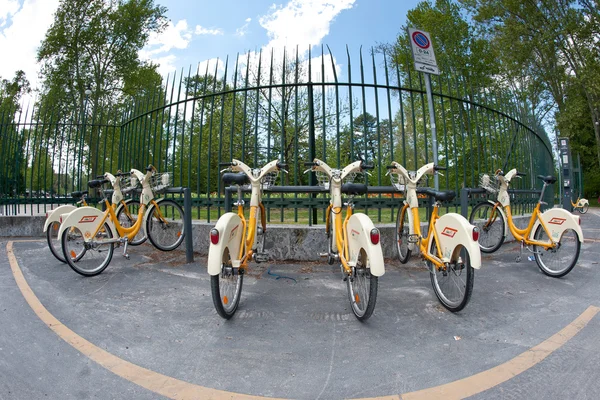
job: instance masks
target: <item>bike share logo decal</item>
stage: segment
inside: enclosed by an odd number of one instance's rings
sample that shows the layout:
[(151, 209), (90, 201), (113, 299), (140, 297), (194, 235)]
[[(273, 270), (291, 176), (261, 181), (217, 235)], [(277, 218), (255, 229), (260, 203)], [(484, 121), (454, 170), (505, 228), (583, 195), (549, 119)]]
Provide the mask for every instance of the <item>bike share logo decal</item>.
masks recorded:
[(352, 228), (351, 233), (353, 237), (356, 235), (360, 235), (360, 232), (357, 231), (353, 229)]
[(80, 223), (90, 223), (94, 222), (97, 218), (97, 216), (83, 216), (79, 222)]
[(441, 233), (443, 235), (453, 238), (457, 232), (457, 230), (449, 227), (445, 227)]
[(236, 225), (231, 231), (230, 235), (229, 236), (228, 242), (232, 240), (232, 239), (235, 235), (236, 232), (239, 227), (239, 225)]
[(550, 224), (561, 225), (567, 220), (564, 218), (553, 217), (548, 223)]

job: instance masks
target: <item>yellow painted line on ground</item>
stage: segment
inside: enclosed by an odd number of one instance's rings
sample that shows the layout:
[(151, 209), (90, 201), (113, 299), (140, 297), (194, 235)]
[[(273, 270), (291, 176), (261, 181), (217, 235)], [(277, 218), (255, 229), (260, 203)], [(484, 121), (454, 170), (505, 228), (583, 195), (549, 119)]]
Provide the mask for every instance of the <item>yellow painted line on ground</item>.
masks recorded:
[(27, 302), (40, 319), (63, 340), (89, 358), (115, 374), (140, 386), (166, 397), (174, 399), (264, 399), (264, 397), (246, 395), (203, 387), (167, 376), (126, 361), (98, 347), (86, 340), (64, 325), (57, 319), (43, 306), (26, 281), (19, 266), (13, 251), (13, 242), (9, 241), (6, 246), (7, 254), (13, 275), (18, 286)]
[[(73, 347), (89, 358), (115, 374), (140, 386), (169, 398), (178, 399), (265, 399), (265, 397), (247, 395), (208, 388), (173, 378), (139, 366), (124, 360), (94, 345), (65, 326), (44, 307), (25, 280), (13, 251), (13, 241), (9, 241), (6, 247), (9, 261), (14, 278), (26, 301), (41, 320), (60, 337)], [(545, 341), (500, 365), (469, 377), (434, 387), (400, 395), (393, 395), (374, 398), (379, 400), (460, 399), (474, 395), (494, 387), (520, 374), (543, 360), (566, 343), (585, 327), (600, 310), (600, 307), (590, 306), (572, 322), (560, 331)]]
[(572, 322), (556, 334), (541, 343), (500, 365), (469, 377), (445, 384), (422, 390), (401, 395), (403, 400), (438, 399), (460, 399), (475, 395), (498, 385), (520, 374), (543, 360), (566, 343), (585, 327), (600, 310), (600, 307), (590, 306)]

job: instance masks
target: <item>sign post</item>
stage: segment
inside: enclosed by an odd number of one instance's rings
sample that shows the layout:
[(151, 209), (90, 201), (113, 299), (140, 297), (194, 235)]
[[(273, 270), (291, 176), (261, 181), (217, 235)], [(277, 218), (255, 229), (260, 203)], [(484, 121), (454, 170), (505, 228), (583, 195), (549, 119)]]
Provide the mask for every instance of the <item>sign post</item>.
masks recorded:
[[(428, 102), (431, 129), (432, 133), (433, 157), (434, 164), (438, 165), (438, 151), (437, 134), (434, 107), (431, 86), (430, 74), (440, 75), (435, 56), (433, 47), (429, 33), (413, 28), (408, 28), (408, 32), (411, 44), (415, 68), (416, 70), (424, 73), (426, 85), (426, 94)], [(434, 176), (434, 185), (436, 190), (439, 190), (439, 177), (436, 173)]]

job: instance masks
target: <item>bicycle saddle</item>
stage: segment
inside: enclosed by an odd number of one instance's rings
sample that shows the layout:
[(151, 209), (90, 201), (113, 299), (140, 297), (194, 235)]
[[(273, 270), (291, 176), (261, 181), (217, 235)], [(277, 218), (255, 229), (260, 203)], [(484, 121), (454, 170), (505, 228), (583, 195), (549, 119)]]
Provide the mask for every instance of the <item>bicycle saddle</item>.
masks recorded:
[(359, 195), (367, 193), (367, 186), (366, 184), (356, 183), (345, 183), (347, 184), (343, 184), (341, 189), (342, 193), (350, 194), (355, 195)]
[(545, 182), (545, 183), (550, 184), (554, 184), (556, 181), (557, 180), (556, 177), (552, 176), (549, 175), (549, 176), (538, 175), (537, 177)]
[(76, 198), (76, 199), (80, 198), (85, 195), (88, 195), (88, 191), (75, 191), (70, 194), (72, 198)]
[(418, 193), (427, 194), (425, 195), (431, 196), (435, 198), (435, 200), (442, 201), (449, 201), (453, 200), (456, 196), (456, 195), (455, 191), (436, 191), (435, 189), (429, 188), (419, 188)]
[(227, 172), (222, 175), (222, 180), (225, 185), (240, 185), (248, 184), (249, 180), (248, 176), (244, 173), (239, 173)]
[(88, 187), (91, 188), (96, 188), (101, 186), (104, 184), (109, 182), (109, 180), (101, 179), (97, 179), (99, 180), (92, 180), (88, 182)]

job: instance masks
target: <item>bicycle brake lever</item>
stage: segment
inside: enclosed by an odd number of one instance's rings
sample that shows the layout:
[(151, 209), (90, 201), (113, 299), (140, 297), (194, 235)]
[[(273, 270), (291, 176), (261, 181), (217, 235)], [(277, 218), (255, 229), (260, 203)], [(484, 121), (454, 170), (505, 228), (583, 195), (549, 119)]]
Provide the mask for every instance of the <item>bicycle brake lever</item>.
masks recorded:
[(309, 172), (312, 171), (312, 168), (310, 168), (306, 170), (302, 173), (305, 174)]
[(370, 176), (372, 176), (372, 174), (371, 173), (367, 171), (363, 171), (364, 173)]
[(222, 173), (226, 171), (229, 171), (230, 169), (231, 168), (226, 168), (220, 171), (220, 173)]

